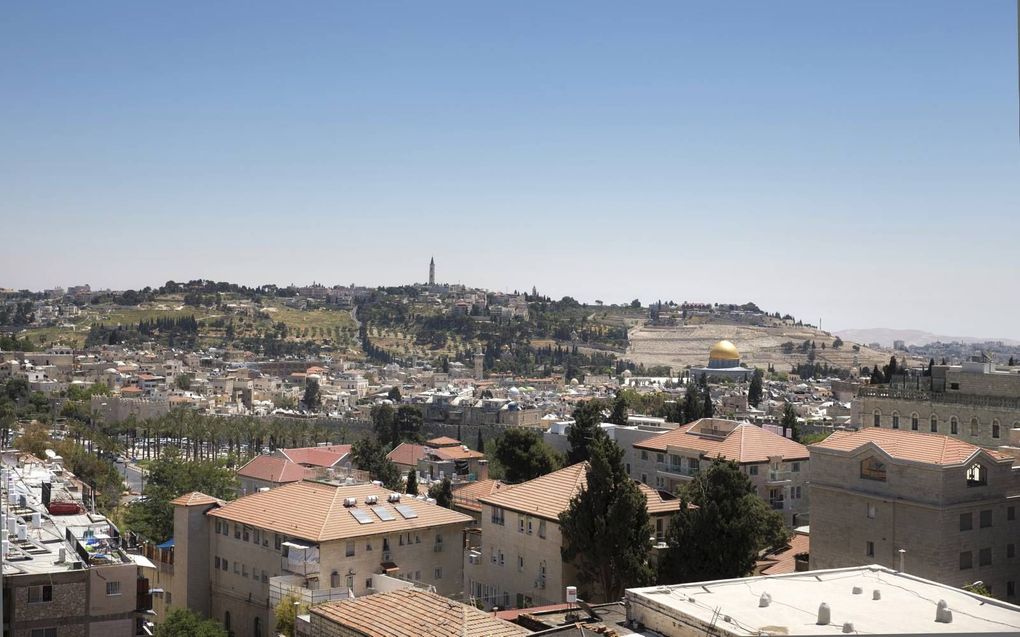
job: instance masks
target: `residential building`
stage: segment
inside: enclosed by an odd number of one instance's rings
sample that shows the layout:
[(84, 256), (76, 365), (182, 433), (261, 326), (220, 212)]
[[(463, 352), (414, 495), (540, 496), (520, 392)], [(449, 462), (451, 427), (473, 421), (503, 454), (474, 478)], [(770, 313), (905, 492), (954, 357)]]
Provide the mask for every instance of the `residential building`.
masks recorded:
[[(587, 589), (586, 582), (578, 581), (574, 567), (561, 558), (563, 542), (559, 526), (559, 515), (568, 509), (570, 500), (586, 485), (587, 463), (580, 463), (477, 499), (482, 504), (480, 542), (468, 550), (468, 562), (465, 568), (465, 594), (489, 608), (526, 607), (561, 602), (566, 585), (575, 585), (585, 591), (587, 601), (596, 601)], [(671, 495), (640, 485), (648, 503), (648, 511), (658, 539), (663, 541), (670, 517), (679, 509), (680, 501)]]
[(993, 448), (1008, 443), (1010, 429), (1020, 430), (1020, 374), (1017, 369), (999, 370), (991, 362), (971, 361), (959, 366), (933, 366), (930, 376), (916, 376), (905, 382), (889, 385), (861, 385), (852, 404), (852, 422), (862, 428), (885, 428), (944, 434), (977, 445)]
[(630, 476), (644, 483), (671, 492), (690, 481), (716, 458), (735, 461), (751, 481), (760, 497), (775, 510), (782, 513), (787, 524), (791, 527), (806, 524), (808, 511), (807, 466), (810, 454), (805, 446), (750, 423), (710, 418), (706, 418), (633, 444), (639, 455), (632, 461)]
[(460, 595), (463, 582), (463, 533), (472, 518), (421, 500), (393, 493), (374, 484), (342, 485), (303, 481), (256, 493), (225, 503), (201, 494), (189, 494), (175, 500), (175, 575), (173, 581), (173, 602), (219, 620), (239, 637), (265, 637), (271, 634), (274, 608), (288, 593), (307, 603), (335, 600), (377, 591), (378, 580), (398, 579), (433, 588), (441, 595)]
[(786, 574), (629, 589), (625, 592), (630, 625), (636, 632), (651, 631), (664, 637), (757, 637), (761, 635), (825, 636), (847, 634), (922, 636), (943, 634), (964, 635), (1012, 635), (1020, 631), (1020, 607), (877, 565)]
[(1020, 470), (1011, 456), (967, 443), (947, 435), (869, 428), (855, 432), (835, 432), (822, 442), (809, 447), (812, 507), (810, 561), (812, 570), (879, 564), (957, 587), (980, 581), (997, 597), (1016, 601), (1016, 586), (1020, 578), (1020, 557), (1016, 556), (1020, 538)]

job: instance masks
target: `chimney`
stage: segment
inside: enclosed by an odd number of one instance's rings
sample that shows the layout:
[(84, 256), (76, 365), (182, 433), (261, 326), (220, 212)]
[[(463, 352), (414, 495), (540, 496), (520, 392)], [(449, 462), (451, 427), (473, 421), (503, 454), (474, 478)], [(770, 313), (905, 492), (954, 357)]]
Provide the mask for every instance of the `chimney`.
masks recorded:
[(489, 469), (487, 460), (479, 460), (477, 467), (477, 474), (476, 478), (478, 481), (489, 480)]

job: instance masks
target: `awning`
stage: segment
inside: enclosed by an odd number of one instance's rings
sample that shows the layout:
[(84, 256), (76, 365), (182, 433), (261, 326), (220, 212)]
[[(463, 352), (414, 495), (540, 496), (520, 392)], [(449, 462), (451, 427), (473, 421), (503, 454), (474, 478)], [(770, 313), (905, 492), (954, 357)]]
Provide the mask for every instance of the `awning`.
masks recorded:
[(281, 544), (290, 548), (303, 550), (307, 550), (312, 547), (288, 541), (286, 541)]
[(399, 567), (393, 562), (382, 562), (381, 567), (383, 573), (389, 573), (399, 571)]
[(128, 557), (136, 564), (141, 567), (155, 569), (156, 565), (150, 560), (144, 556), (135, 554), (128, 554)]
[(162, 549), (167, 549), (174, 548), (175, 543), (173, 538), (172, 538), (161, 544), (157, 545), (157, 548)]

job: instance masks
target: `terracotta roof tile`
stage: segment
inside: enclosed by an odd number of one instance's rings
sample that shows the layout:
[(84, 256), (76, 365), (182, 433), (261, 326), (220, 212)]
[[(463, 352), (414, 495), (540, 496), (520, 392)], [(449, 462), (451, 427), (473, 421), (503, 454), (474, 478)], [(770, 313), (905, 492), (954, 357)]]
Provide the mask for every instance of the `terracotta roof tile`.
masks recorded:
[[(397, 532), (447, 525), (467, 525), (473, 520), (468, 516), (433, 504), (403, 496), (399, 504), (407, 506), (417, 514), (416, 518), (406, 519), (394, 509), (394, 505), (387, 502), (388, 490), (372, 484), (341, 485), (304, 481), (285, 485), (269, 491), (252, 494), (230, 502), (212, 511), (208, 515), (265, 529), (316, 542)], [(357, 507), (367, 512), (372, 521), (361, 525), (343, 503), (346, 497), (357, 498)], [(380, 500), (378, 506), (389, 511), (394, 519), (385, 521), (369, 511), (372, 507), (365, 504), (365, 496), (374, 495)]]
[[(782, 456), (785, 460), (809, 458), (808, 448), (803, 445), (751, 424), (717, 419), (702, 419), (695, 422), (633, 444), (635, 448), (665, 453), (669, 446), (696, 450), (707, 458), (719, 457), (741, 463), (759, 463), (768, 462), (770, 456)], [(717, 435), (708, 432), (719, 431), (718, 426), (734, 428), (728, 433)]]
[(191, 492), (178, 497), (169, 503), (176, 506), (199, 506), (217, 504), (221, 505), (225, 502), (218, 499), (200, 492)]
[(284, 449), (278, 451), (293, 462), (303, 465), (309, 465), (328, 468), (334, 466), (351, 452), (352, 445), (332, 445), (324, 446)]
[(440, 436), (426, 441), (426, 444), (433, 447), (448, 446), (459, 446), (463, 443), (459, 440), (446, 436)]
[(405, 442), (400, 444), (387, 454), (387, 458), (397, 464), (408, 466), (413, 466), (425, 457), (425, 446)]
[(946, 435), (879, 428), (866, 428), (855, 432), (841, 431), (835, 432), (821, 442), (811, 445), (812, 449), (828, 449), (842, 451), (853, 451), (872, 443), (891, 457), (903, 460), (946, 466), (963, 464), (978, 452), (983, 451), (996, 459), (1009, 459), (1009, 456), (993, 450), (988, 450)]
[(528, 630), (467, 605), (440, 596), (434, 593), (413, 589), (402, 589), (384, 593), (379, 593), (355, 599), (316, 605), (310, 609), (310, 613), (324, 620), (346, 627), (364, 635), (394, 637), (419, 637), (426, 634), (436, 637), (517, 637), (532, 634)]
[(237, 471), (237, 476), (277, 483), (296, 482), (308, 478), (314, 477), (308, 468), (284, 458), (265, 455), (261, 455), (254, 458)]
[[(478, 498), (479, 502), (556, 521), (560, 513), (568, 509), (570, 501), (586, 484), (586, 475), (587, 463), (578, 463), (540, 477), (517, 485), (511, 489)], [(679, 510), (680, 503), (678, 499), (666, 498), (659, 492), (645, 485), (640, 485), (641, 491), (647, 496), (649, 513), (653, 515)]]
[(451, 447), (431, 448), (431, 453), (442, 460), (460, 460), (481, 459), (485, 459), (485, 454), (480, 452), (458, 446)]
[(490, 495), (513, 487), (498, 480), (490, 479), (489, 480), (475, 481), (453, 486), (453, 501), (454, 505), (460, 508), (474, 511), (481, 512), (482, 508), (477, 498)]
[(757, 563), (759, 575), (774, 575), (792, 573), (796, 571), (796, 555), (809, 552), (810, 542), (808, 534), (796, 533), (785, 548), (767, 556)]

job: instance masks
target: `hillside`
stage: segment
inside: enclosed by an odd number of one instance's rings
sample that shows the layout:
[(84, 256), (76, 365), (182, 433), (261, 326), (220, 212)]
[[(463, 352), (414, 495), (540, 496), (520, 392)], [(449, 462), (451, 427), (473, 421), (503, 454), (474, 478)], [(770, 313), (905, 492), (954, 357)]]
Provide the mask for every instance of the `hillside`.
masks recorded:
[(891, 352), (860, 346), (858, 353), (853, 350), (855, 343), (844, 339), (843, 345), (838, 349), (831, 347), (836, 336), (810, 327), (779, 324), (764, 326), (710, 322), (701, 324), (664, 327), (638, 326), (630, 330), (626, 358), (644, 366), (667, 365), (675, 368), (706, 365), (710, 347), (719, 340), (731, 340), (740, 352), (743, 364), (765, 368), (771, 363), (780, 371), (788, 371), (793, 364), (808, 362), (808, 355), (797, 348), (805, 341), (814, 341), (816, 363), (850, 369), (856, 353), (860, 366), (870, 366), (888, 363)]
[(892, 347), (895, 340), (903, 341), (906, 346), (921, 346), (936, 342), (949, 343), (956, 342), (969, 344), (999, 341), (1006, 345), (1020, 345), (1020, 341), (1010, 339), (939, 335), (920, 330), (906, 329), (874, 328), (840, 330), (836, 332), (841, 338), (863, 343), (878, 343), (885, 347)]

